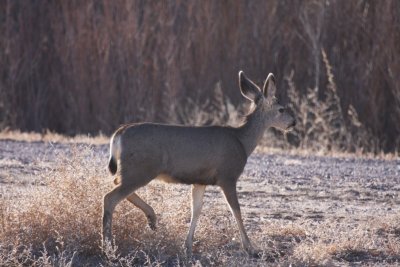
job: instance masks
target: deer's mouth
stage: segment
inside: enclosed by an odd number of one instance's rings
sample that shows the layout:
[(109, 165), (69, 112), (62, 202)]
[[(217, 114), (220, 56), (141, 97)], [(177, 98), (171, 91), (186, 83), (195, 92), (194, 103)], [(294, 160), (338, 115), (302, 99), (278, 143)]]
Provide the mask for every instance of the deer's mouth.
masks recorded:
[(284, 130), (287, 131), (292, 131), (296, 125), (296, 121), (294, 119), (291, 124)]

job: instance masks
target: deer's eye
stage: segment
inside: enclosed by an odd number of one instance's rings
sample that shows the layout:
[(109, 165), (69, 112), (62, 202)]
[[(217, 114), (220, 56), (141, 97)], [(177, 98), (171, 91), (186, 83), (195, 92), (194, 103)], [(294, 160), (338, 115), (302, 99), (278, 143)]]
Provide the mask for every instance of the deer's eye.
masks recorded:
[(279, 108), (278, 111), (280, 113), (284, 113), (285, 109), (283, 108)]

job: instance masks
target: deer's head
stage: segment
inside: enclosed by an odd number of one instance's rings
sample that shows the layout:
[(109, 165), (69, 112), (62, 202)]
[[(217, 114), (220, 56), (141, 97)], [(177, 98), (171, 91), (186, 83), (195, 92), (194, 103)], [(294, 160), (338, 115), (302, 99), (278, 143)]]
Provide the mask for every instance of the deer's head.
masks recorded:
[(284, 106), (280, 105), (275, 95), (276, 91), (276, 85), (274, 76), (271, 72), (265, 80), (262, 90), (254, 83), (246, 77), (243, 71), (239, 71), (239, 83), (241, 92), (243, 96), (251, 101), (254, 105), (253, 112), (257, 112), (260, 118), (260, 122), (275, 128), (285, 131), (291, 130), (295, 126), (296, 122), (292, 115), (288, 111)]

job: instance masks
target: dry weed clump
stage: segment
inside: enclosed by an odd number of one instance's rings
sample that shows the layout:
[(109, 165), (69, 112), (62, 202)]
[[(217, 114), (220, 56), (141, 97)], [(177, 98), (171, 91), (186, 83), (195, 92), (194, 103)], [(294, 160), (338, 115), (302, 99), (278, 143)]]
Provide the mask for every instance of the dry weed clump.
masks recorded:
[(293, 111), (297, 119), (297, 124), (294, 132), (289, 135), (289, 141), (302, 149), (308, 149), (326, 152), (332, 151), (337, 152), (356, 152), (363, 153), (367, 152), (378, 153), (381, 148), (378, 141), (359, 119), (358, 115), (355, 109), (351, 104), (346, 112), (343, 110), (341, 100), (338, 94), (337, 87), (330, 62), (324, 49), (321, 49), (322, 60), (325, 66), (327, 79), (327, 83), (325, 93), (323, 97), (320, 96), (320, 87), (308, 88), (305, 96), (301, 96), (295, 86), (292, 79), (294, 74), (293, 72), (285, 78), (289, 86), (288, 95), (290, 102), (289, 106)]
[[(1, 195), (0, 202), (1, 221), (0, 238), (0, 265), (33, 265), (42, 266), (46, 262), (56, 265), (66, 265), (77, 259), (88, 258), (96, 262), (101, 262), (106, 260), (100, 248), (100, 235), (102, 204), (102, 195), (111, 188), (112, 180), (104, 168), (106, 156), (100, 157), (96, 156), (90, 146), (77, 145), (70, 155), (60, 155), (60, 159), (52, 170), (41, 174), (41, 185), (34, 185), (21, 191), (17, 197), (7, 197), (7, 192)], [(116, 243), (118, 253), (125, 255), (125, 261), (131, 261), (137, 263), (148, 263), (161, 262), (168, 259), (167, 255), (180, 255), (180, 249), (182, 229), (186, 229), (185, 218), (189, 216), (188, 206), (182, 207), (181, 203), (187, 203), (187, 195), (175, 192), (167, 188), (161, 189), (155, 185), (151, 185), (143, 190), (145, 200), (147, 195), (157, 198), (157, 192), (163, 189), (163, 197), (173, 197), (175, 202), (167, 201), (170, 211), (174, 211), (172, 224), (165, 224), (161, 219), (158, 232), (153, 232), (146, 227), (147, 223), (143, 215), (129, 203), (123, 203), (117, 207), (117, 211), (114, 216), (115, 224), (114, 228)], [(162, 202), (155, 206), (156, 210), (163, 208)]]
[[(105, 176), (102, 170), (96, 170), (97, 165), (90, 162), (96, 159), (91, 157), (89, 148), (77, 147), (71, 156), (64, 155), (53, 170), (41, 174), (41, 186), (36, 185), (22, 190), (18, 197), (6, 199), (2, 197), (1, 204), (7, 207), (5, 214), (5, 222), (1, 233), (2, 247), (12, 250), (26, 251), (25, 260), (35, 260), (39, 263), (40, 254), (44, 257), (55, 256), (54, 260), (62, 253), (66, 251), (70, 252), (70, 257), (74, 252), (96, 253), (99, 247), (98, 238), (99, 217), (101, 205), (101, 181)], [(79, 149), (85, 149), (84, 153), (80, 154)]]

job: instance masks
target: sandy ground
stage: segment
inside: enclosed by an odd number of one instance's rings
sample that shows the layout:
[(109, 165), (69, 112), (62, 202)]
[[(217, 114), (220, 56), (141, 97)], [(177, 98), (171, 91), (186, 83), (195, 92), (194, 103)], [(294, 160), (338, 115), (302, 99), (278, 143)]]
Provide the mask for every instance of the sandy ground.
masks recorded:
[[(282, 151), (277, 153), (267, 152), (256, 152), (252, 154), (238, 184), (239, 197), (246, 226), (250, 234), (259, 231), (258, 222), (266, 221), (287, 224), (300, 220), (311, 220), (317, 222), (331, 220), (351, 222), (355, 224), (384, 216), (400, 214), (400, 159), (383, 159), (361, 158), (353, 156), (340, 157), (286, 154)], [(80, 144), (58, 143), (45, 142), (39, 141), (29, 142), (10, 140), (0, 140), (0, 193), (17, 194), (16, 188), (22, 189), (27, 185), (35, 185), (40, 184), (38, 173), (53, 167), (56, 161), (57, 155), (71, 153), (73, 147), (79, 149)], [(220, 205), (223, 209), (227, 208), (219, 189), (215, 187), (208, 187), (206, 193), (204, 211), (210, 205)], [(108, 154), (108, 145), (93, 145), (94, 154), (104, 159), (104, 167), (106, 166)], [(188, 190), (188, 186), (177, 186), (177, 190)]]

